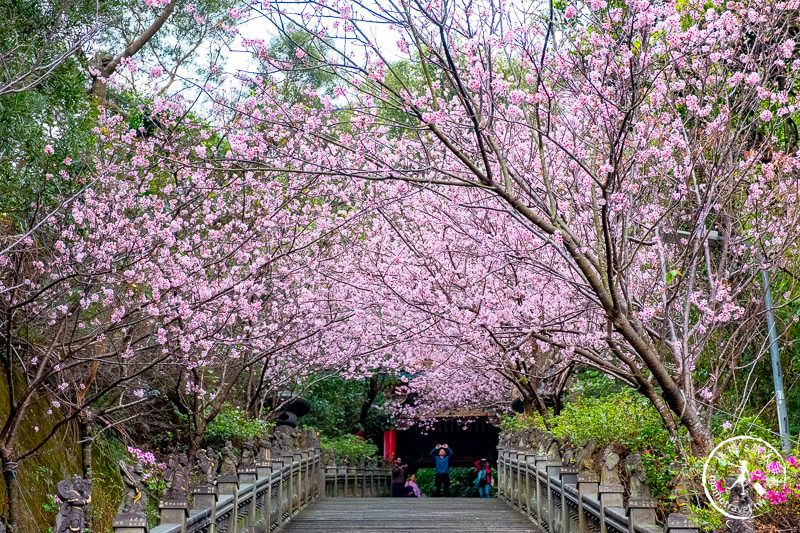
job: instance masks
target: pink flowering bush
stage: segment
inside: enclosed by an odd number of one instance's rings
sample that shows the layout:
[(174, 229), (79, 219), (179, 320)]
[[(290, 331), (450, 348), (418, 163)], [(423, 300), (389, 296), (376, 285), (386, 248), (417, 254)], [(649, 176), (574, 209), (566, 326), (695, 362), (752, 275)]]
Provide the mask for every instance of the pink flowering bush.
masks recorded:
[[(718, 451), (709, 462), (707, 473), (708, 490), (718, 507), (723, 506), (731, 492), (728, 485), (732, 482), (736, 484), (744, 473), (754, 504), (754, 512), (757, 524), (774, 527), (793, 527), (796, 523), (797, 514), (800, 509), (800, 463), (795, 455), (781, 456), (772, 448), (752, 440), (733, 440)], [(720, 523), (725, 520), (718, 510), (709, 505), (696, 508), (699, 523), (709, 527), (713, 524)], [(701, 462), (694, 467), (694, 476), (700, 486), (704, 463)], [(741, 464), (747, 464), (747, 471), (742, 473)], [(701, 490), (700, 498), (705, 500)]]
[(166, 488), (166, 482), (164, 475), (167, 467), (166, 463), (158, 461), (155, 455), (151, 452), (147, 452), (128, 445), (127, 450), (128, 457), (127, 462), (132, 465), (141, 464), (143, 468), (142, 481), (149, 495), (147, 513), (151, 520), (158, 516), (158, 500)]

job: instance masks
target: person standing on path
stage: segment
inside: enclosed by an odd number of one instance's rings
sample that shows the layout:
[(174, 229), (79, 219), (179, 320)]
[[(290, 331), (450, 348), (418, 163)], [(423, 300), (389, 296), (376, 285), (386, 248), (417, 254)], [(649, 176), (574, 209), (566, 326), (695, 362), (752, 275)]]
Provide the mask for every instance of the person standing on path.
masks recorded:
[(450, 483), (449, 474), (450, 470), (449, 463), (450, 458), (453, 454), (452, 448), (451, 450), (446, 443), (444, 444), (437, 444), (435, 448), (429, 454), (435, 458), (435, 497), (441, 496), (441, 488), (444, 487), (444, 497), (450, 497)]
[(400, 457), (396, 457), (392, 469), (392, 497), (404, 497), (405, 477), (405, 472), (408, 467), (404, 463), (403, 465)]
[(478, 491), (479, 497), (484, 498), (490, 498), (491, 494), (492, 476), (491, 478), (492, 471), (487, 460), (483, 458), (475, 462), (476, 469), (478, 474), (475, 483), (475, 485)]

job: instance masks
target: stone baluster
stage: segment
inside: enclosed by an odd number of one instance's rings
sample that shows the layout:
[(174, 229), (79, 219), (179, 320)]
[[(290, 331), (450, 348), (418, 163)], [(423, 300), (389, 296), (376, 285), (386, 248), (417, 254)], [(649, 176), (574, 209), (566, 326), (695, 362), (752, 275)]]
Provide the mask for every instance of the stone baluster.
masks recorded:
[(533, 521), (539, 519), (536, 515), (538, 507), (537, 508), (538, 488), (536, 479), (536, 463), (535, 465), (536, 456), (527, 450), (523, 457), (526, 483), (527, 505), (527, 515), (529, 519)]
[(599, 475), (589, 471), (579, 472), (577, 476), (578, 496), (578, 500), (580, 504), (579, 511), (579, 529), (580, 533), (590, 533), (587, 517), (587, 513), (583, 501), (584, 497), (598, 498), (599, 482)]
[(275, 514), (275, 518), (274, 522), (279, 529), (283, 523), (283, 515), (284, 503), (283, 499), (284, 483), (283, 473), (284, 463), (282, 456), (272, 456), (270, 462), (273, 472), (278, 472), (278, 485), (276, 488), (275, 506), (271, 511)]
[(524, 448), (516, 448), (512, 458), (512, 464), (516, 464), (513, 486), (513, 498), (514, 504), (522, 510), (523, 508), (524, 482), (523, 475), (523, 469), (521, 466), (522, 461), (524, 460), (525, 452)]
[(294, 512), (293, 505), (293, 498), (296, 482), (294, 474), (294, 458), (292, 453), (287, 451), (283, 453), (284, 463), (285, 467), (288, 467), (288, 474), (284, 483), (284, 511), (290, 519)]
[(573, 523), (569, 515), (567, 499), (567, 486), (577, 487), (577, 482), (578, 470), (574, 463), (569, 459), (562, 459), (562, 466), (559, 473), (561, 485), (561, 516), (562, 532), (569, 533), (576, 530), (578, 526), (577, 523)]
[(606, 509), (611, 508), (623, 508), (623, 495), (624, 491), (621, 481), (619, 469), (620, 458), (613, 450), (611, 446), (608, 446), (603, 453), (600, 483), (598, 488), (600, 504), (601, 504), (601, 533), (606, 533), (606, 523), (605, 519)]
[(653, 497), (647, 482), (647, 478), (640, 453), (634, 453), (627, 457), (625, 463), (629, 478), (629, 490), (630, 494), (626, 508), (626, 516), (628, 517), (630, 533), (635, 533), (635, 526), (642, 525), (654, 526), (656, 522), (656, 517), (655, 510), (657, 503)]
[(536, 511), (537, 519), (536, 524), (544, 528), (548, 526), (548, 500), (547, 463), (550, 461), (548, 456), (540, 452), (535, 457), (534, 478), (534, 482), (536, 489)]
[(664, 533), (699, 533), (700, 531), (699, 527), (686, 515), (679, 513), (673, 513), (668, 516), (667, 521), (664, 527)]

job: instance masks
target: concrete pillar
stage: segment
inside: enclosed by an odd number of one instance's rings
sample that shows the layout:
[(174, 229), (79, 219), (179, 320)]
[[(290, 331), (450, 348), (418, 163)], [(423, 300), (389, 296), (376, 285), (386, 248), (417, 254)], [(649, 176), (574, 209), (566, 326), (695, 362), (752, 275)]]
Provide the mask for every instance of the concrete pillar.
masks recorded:
[(171, 524), (180, 524), (182, 533), (186, 531), (186, 519), (188, 516), (189, 509), (187, 501), (159, 501), (160, 519), (160, 525)]
[(635, 526), (644, 525), (654, 526), (656, 523), (656, 517), (655, 508), (657, 504), (656, 500), (650, 498), (646, 499), (629, 499), (626, 509), (626, 516), (628, 517), (630, 528), (629, 533), (635, 533)]
[(590, 533), (586, 512), (584, 509), (583, 500), (584, 495), (593, 498), (598, 498), (599, 480), (599, 475), (592, 473), (579, 473), (577, 476), (579, 511), (579, 529), (580, 533)]
[(668, 517), (667, 522), (663, 529), (665, 533), (700, 533), (700, 528), (685, 515), (673, 512)]

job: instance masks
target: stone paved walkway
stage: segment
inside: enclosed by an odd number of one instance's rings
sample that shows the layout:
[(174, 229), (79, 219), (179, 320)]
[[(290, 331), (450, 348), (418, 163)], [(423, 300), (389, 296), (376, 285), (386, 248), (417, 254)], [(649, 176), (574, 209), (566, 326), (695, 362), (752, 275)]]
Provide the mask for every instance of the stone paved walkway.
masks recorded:
[(474, 533), (483, 532), (534, 533), (538, 531), (524, 516), (497, 499), (459, 498), (328, 498), (313, 503), (292, 519), (282, 531), (287, 533), (328, 532), (336, 533), (355, 532), (397, 533), (413, 531)]

